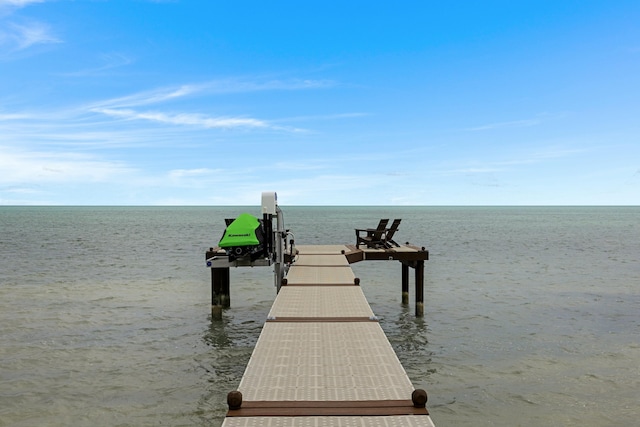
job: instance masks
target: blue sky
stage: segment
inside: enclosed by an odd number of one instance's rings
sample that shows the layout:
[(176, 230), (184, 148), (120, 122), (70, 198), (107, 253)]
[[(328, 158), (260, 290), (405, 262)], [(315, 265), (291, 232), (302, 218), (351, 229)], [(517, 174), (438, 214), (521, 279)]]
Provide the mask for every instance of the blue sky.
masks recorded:
[(366, 1), (64, 1), (0, 0), (0, 205), (259, 205), (261, 191), (277, 191), (281, 205), (640, 205), (640, 2), (636, 1)]

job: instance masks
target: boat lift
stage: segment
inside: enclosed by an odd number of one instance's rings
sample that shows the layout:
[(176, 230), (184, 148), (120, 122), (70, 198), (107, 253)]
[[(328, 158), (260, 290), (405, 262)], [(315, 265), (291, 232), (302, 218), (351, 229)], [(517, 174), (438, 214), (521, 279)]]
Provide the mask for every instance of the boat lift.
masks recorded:
[(240, 267), (274, 266), (274, 283), (278, 293), (291, 264), (295, 261), (297, 253), (294, 244), (294, 236), (289, 230), (285, 229), (283, 213), (277, 203), (277, 192), (262, 192), (262, 212), (263, 218), (259, 219), (245, 212), (234, 219), (226, 219), (226, 228), (217, 248), (211, 248), (206, 254), (206, 266), (212, 269), (212, 318), (221, 319), (222, 307), (230, 307), (229, 280), (229, 267)]

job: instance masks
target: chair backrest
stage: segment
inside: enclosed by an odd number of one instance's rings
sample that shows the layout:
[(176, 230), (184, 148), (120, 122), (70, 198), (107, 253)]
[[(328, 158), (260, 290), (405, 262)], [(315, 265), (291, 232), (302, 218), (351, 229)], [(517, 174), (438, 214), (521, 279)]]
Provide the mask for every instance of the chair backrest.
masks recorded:
[(389, 219), (381, 219), (377, 227), (373, 233), (370, 236), (376, 239), (380, 239), (385, 231), (387, 225), (389, 221)]
[(394, 220), (391, 226), (386, 233), (385, 238), (385, 240), (391, 240), (393, 236), (398, 229), (401, 219), (394, 219)]

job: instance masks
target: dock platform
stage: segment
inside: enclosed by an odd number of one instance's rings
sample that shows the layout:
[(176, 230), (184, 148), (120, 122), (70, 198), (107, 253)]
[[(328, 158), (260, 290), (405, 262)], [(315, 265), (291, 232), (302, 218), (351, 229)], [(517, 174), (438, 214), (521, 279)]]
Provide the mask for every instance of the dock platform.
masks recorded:
[[(345, 245), (298, 246), (299, 255), (291, 267), (270, 311), (237, 390), (228, 395), (229, 410), (222, 427), (248, 427), (267, 426), (274, 427), (331, 426), (335, 427), (394, 426), (434, 427), (426, 406), (426, 392), (414, 389), (412, 384), (370, 307), (350, 265), (349, 255), (353, 250)], [(402, 251), (413, 251), (410, 247)]]

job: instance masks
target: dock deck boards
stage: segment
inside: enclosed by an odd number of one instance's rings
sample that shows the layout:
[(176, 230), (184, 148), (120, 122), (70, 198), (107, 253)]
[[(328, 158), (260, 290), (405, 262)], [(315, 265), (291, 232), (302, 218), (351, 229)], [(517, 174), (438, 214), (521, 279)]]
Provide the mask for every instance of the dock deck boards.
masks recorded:
[(290, 269), (287, 276), (288, 286), (282, 286), (275, 300), (238, 388), (244, 397), (241, 409), (230, 411), (222, 427), (242, 427), (265, 426), (278, 427), (329, 426), (348, 427), (355, 426), (434, 427), (433, 423), (426, 410), (413, 408), (411, 397), (414, 387), (375, 317), (360, 287), (354, 284), (354, 274), (342, 252), (346, 246), (299, 246), (299, 258)]
[(358, 286), (341, 286), (337, 287), (321, 286), (283, 286), (280, 291), (269, 313), (269, 317), (311, 317), (370, 317), (374, 315), (363, 293), (362, 289)]

